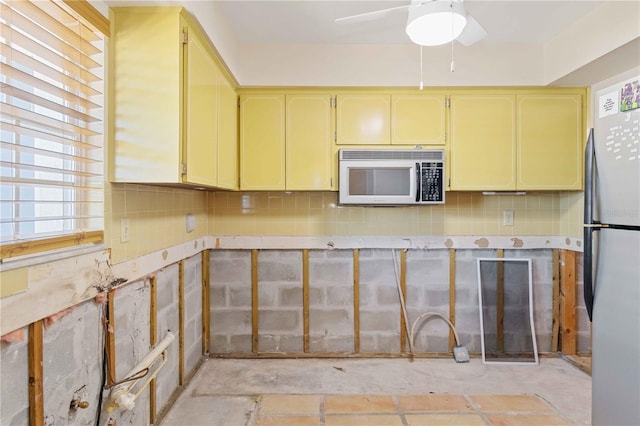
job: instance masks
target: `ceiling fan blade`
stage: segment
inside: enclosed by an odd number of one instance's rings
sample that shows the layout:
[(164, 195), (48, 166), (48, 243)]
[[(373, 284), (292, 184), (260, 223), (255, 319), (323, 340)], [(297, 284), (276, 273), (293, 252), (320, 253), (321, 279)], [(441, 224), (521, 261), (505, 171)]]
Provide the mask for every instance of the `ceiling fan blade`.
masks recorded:
[(366, 21), (379, 19), (395, 11), (407, 9), (412, 5), (408, 4), (406, 5), (400, 6), (384, 9), (353, 15), (339, 18), (335, 19), (335, 23), (354, 22), (362, 22)]
[(474, 18), (467, 14), (467, 22), (463, 31), (455, 40), (465, 46), (470, 46), (474, 44), (486, 36), (487, 36), (487, 32)]

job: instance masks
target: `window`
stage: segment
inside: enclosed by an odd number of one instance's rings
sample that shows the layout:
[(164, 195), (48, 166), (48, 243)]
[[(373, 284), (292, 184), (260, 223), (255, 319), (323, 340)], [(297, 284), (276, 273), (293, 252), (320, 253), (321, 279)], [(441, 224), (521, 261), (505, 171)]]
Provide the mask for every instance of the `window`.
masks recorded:
[(2, 248), (1, 259), (79, 244), (102, 241), (104, 219), (103, 194), (103, 142), (104, 54), (105, 38), (108, 34), (108, 21), (84, 0), (63, 2), (50, 0), (18, 1), (0, 0), (0, 86), (0, 229)]

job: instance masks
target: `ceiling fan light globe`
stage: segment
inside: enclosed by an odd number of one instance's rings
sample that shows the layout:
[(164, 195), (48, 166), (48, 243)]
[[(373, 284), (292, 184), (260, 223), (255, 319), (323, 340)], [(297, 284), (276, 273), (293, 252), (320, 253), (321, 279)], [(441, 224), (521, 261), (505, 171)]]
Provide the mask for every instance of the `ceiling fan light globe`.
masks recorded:
[(457, 38), (462, 32), (467, 22), (466, 14), (461, 3), (456, 0), (451, 1), (441, 0), (434, 0), (409, 9), (406, 32), (412, 42), (424, 46), (436, 46), (448, 43)]

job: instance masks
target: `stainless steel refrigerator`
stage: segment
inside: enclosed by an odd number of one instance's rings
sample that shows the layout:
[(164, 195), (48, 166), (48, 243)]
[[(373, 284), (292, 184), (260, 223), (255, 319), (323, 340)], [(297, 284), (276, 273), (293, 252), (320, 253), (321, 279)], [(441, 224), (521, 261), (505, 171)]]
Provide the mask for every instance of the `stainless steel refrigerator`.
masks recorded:
[(592, 323), (592, 424), (609, 426), (640, 425), (640, 107), (640, 76), (598, 91), (594, 125), (589, 134), (585, 154), (584, 294), (587, 310)]

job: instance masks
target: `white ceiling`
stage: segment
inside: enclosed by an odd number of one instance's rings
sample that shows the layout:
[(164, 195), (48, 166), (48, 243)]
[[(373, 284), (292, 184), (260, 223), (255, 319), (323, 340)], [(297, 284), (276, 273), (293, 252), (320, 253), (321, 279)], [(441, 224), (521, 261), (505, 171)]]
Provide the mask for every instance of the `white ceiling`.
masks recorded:
[[(521, 85), (590, 85), (615, 74), (640, 65), (640, 0), (464, 0), (465, 11), (482, 25), (489, 35), (472, 46), (449, 45), (424, 48), (424, 71), (420, 78), (419, 50), (405, 35), (407, 11), (403, 9), (372, 20), (360, 20), (336, 23), (336, 18), (410, 4), (408, 0), (172, 0), (89, 0), (110, 6), (153, 5), (181, 5), (199, 21), (239, 84), (243, 86), (413, 86), (423, 77), (426, 86)], [(454, 52), (455, 47), (456, 73), (449, 72)]]
[[(407, 18), (407, 10), (394, 11), (376, 20), (334, 23), (336, 18), (409, 4), (409, 1), (314, 1), (310, 0), (294, 1), (219, 1), (219, 10), (223, 13), (238, 41), (249, 44), (292, 43), (323, 43), (338, 44), (361, 43), (411, 43), (404, 31)], [(496, 1), (468, 0), (464, 2), (465, 10), (487, 30), (488, 34), (482, 43), (543, 43), (592, 10), (602, 2), (594, 0), (566, 1)]]

